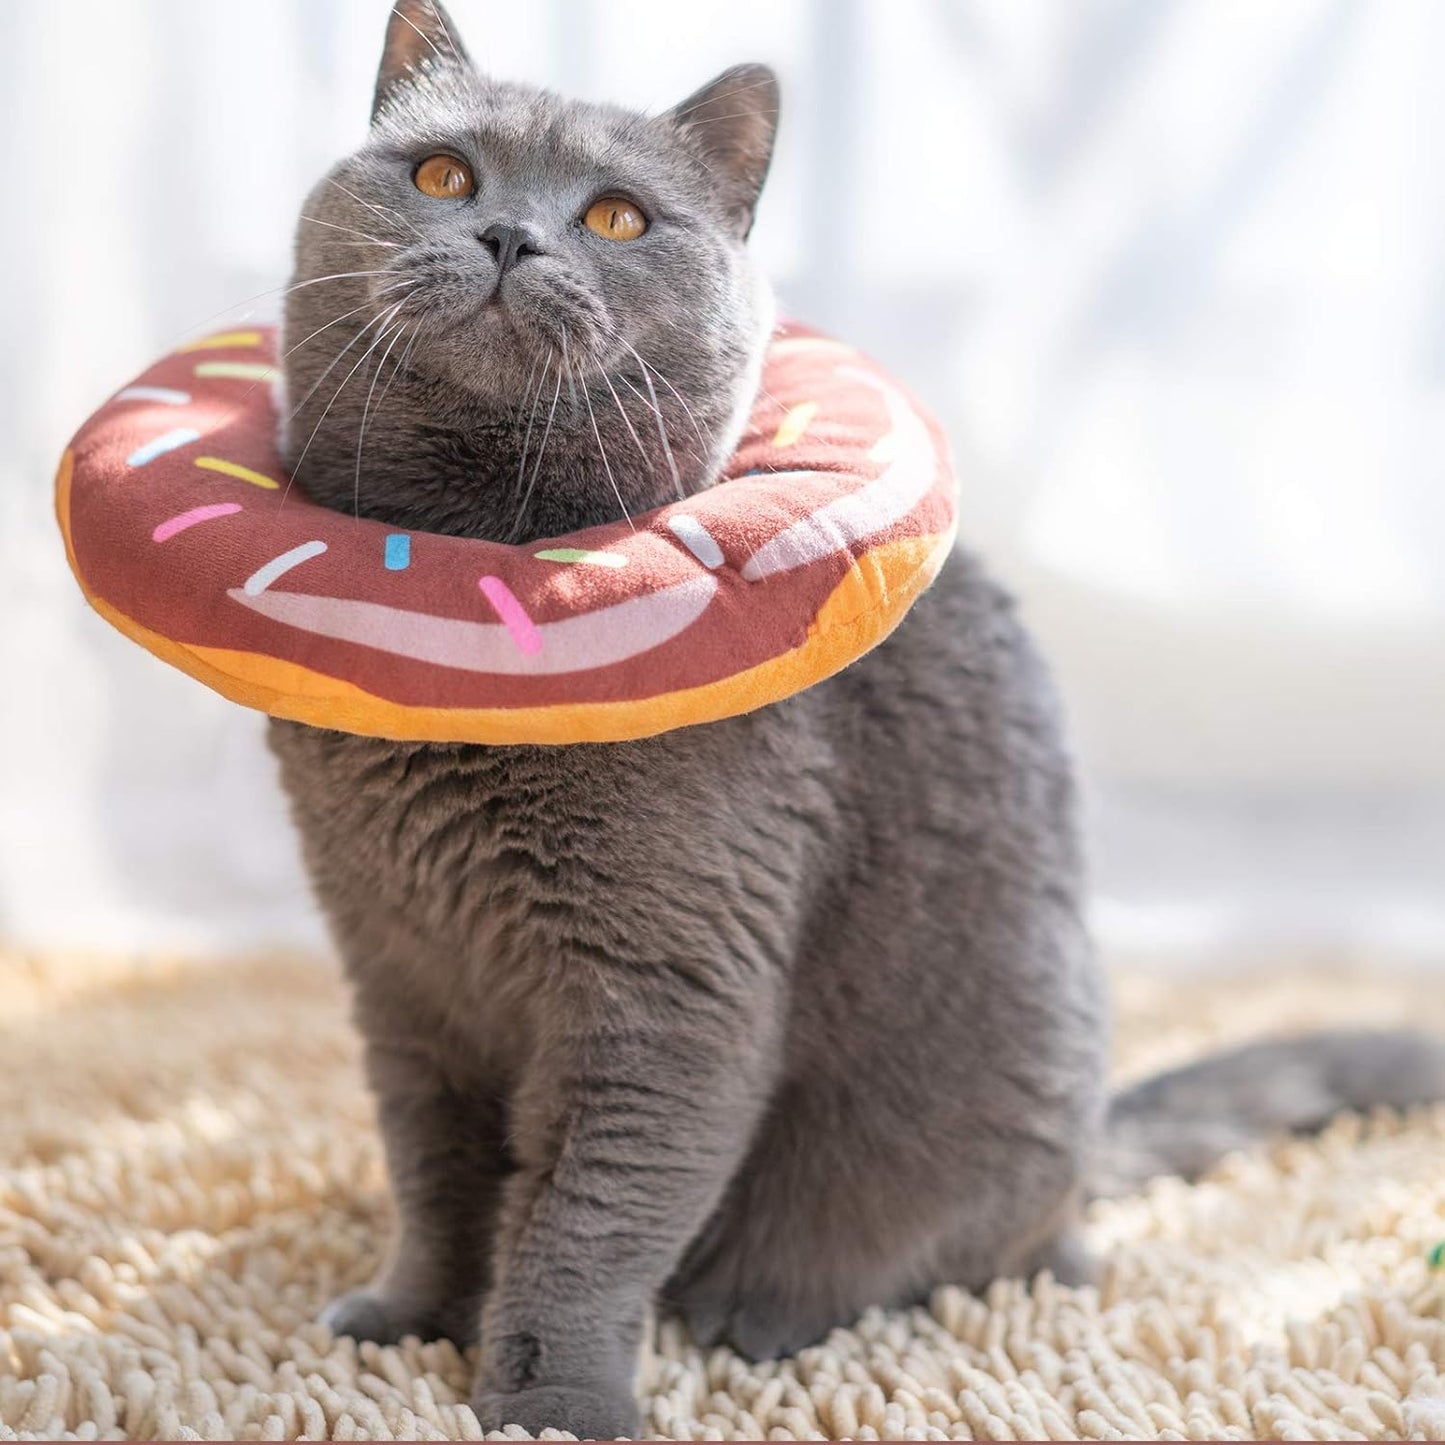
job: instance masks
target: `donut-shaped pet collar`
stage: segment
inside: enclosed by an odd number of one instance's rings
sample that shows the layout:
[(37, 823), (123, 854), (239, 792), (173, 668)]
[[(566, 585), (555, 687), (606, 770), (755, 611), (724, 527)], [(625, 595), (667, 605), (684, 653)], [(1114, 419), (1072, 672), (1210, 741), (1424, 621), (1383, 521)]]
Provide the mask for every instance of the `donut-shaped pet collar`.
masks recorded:
[(77, 432), (58, 469), (57, 508), (71, 566), (94, 608), (131, 639), (234, 701), (303, 723), (400, 740), (556, 744), (624, 740), (743, 713), (787, 697), (838, 671), (884, 639), (939, 570), (954, 537), (953, 482), (942, 432), (876, 364), (840, 342), (791, 326), (772, 341), (759, 399), (724, 479), (707, 491), (632, 519), (519, 546), (404, 531), (321, 508), (287, 485), (275, 444), (274, 334), (266, 329), (226, 332), (180, 348), (118, 392)]

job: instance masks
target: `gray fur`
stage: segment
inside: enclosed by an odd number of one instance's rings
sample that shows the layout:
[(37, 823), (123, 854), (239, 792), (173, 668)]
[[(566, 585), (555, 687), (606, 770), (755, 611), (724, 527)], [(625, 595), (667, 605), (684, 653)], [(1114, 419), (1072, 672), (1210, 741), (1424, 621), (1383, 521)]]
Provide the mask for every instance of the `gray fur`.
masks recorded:
[[(272, 734), (314, 884), (351, 977), (401, 1225), (374, 1284), (328, 1307), (334, 1329), (385, 1341), (413, 1333), (481, 1340), (476, 1405), (482, 1424), (636, 1435), (633, 1364), (650, 1304), (679, 1311), (699, 1341), (726, 1340), (753, 1357), (791, 1352), (872, 1305), (916, 1302), (941, 1279), (971, 1285), (1048, 1265), (1067, 1278), (1088, 1271), (1072, 1232), (1080, 1199), (1111, 1158), (1107, 1144), (1105, 991), (1083, 929), (1073, 781), (1051, 685), (1008, 600), (963, 552), (885, 645), (831, 680), (756, 714), (625, 744), (560, 748), (403, 745), (274, 722)], [(374, 268), (383, 274), (303, 286), (288, 295), (284, 448), (299, 485), (324, 504), (411, 528), (521, 541), (617, 517), (712, 483), (751, 400), (772, 311), (743, 244), (770, 150), (777, 91), (761, 67), (734, 72), (655, 120), (479, 78), (433, 4), (404, 0), (391, 24), (371, 137), (312, 192), (297, 236), (297, 281)], [(620, 244), (578, 235), (574, 219), (594, 195), (621, 188), (641, 200), (656, 224), (642, 241)], [(1201, 1113), (1217, 1091), (1234, 1121), (1214, 1142), (1226, 1148), (1297, 1116), (1260, 1107), (1249, 1073), (1227, 1065), (1223, 1090), (1198, 1076)], [(1147, 1087), (1114, 1106), (1129, 1178), (1169, 1161)], [(432, 201), (410, 187), (410, 167), (438, 148), (471, 159), (482, 182), (475, 202)], [(502, 277), (477, 233), (494, 222), (529, 225), (540, 250)], [(1329, 1090), (1302, 1112), (1397, 1095), (1330, 1070)], [(389, 330), (368, 322), (415, 280)]]
[[(414, 528), (517, 541), (619, 518), (708, 485), (733, 448), (749, 409), (773, 315), (771, 295), (743, 245), (770, 154), (777, 84), (763, 67), (738, 67), (663, 116), (650, 119), (614, 106), (572, 104), (532, 87), (484, 80), (468, 63), (447, 63), (457, 44), (436, 33), (440, 54), (421, 46), (412, 27), (428, 28), (429, 0), (413, 0), (391, 26), (417, 43), (411, 81), (378, 84), (377, 113), (365, 144), (318, 182), (303, 207), (295, 251), (296, 281), (285, 311), (283, 450), (308, 494), (328, 506)], [(654, 223), (641, 241), (620, 244), (593, 236), (576, 222), (591, 200), (617, 190), (639, 200)], [(479, 193), (470, 201), (437, 201), (411, 184), (414, 166), (435, 151), (474, 161)], [(479, 232), (495, 222), (524, 228), (539, 250), (502, 276)]]
[(1445, 1097), (1445, 1051), (1438, 1040), (1413, 1033), (1337, 1031), (1252, 1043), (1145, 1080), (1118, 1094), (1110, 1104), (1107, 1143), (1090, 1177), (1091, 1191), (1100, 1196), (1126, 1193), (1162, 1171), (1195, 1178), (1225, 1154), (1247, 1146), (1274, 1132), (1314, 1132), (1343, 1110), (1365, 1111), (1380, 1106), (1402, 1109)]

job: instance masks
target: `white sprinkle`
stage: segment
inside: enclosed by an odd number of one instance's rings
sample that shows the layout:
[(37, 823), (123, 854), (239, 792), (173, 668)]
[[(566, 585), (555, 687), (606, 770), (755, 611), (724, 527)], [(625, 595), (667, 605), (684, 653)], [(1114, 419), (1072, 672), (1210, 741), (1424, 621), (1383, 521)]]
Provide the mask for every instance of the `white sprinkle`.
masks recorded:
[(125, 388), (117, 394), (114, 401), (149, 401), (178, 406), (189, 404), (191, 400), (190, 394), (184, 391), (170, 388), (139, 385)]
[(242, 586), (248, 596), (258, 596), (282, 575), (299, 565), (327, 551), (327, 544), (319, 539), (302, 544), (278, 556), (255, 571)]
[(725, 558), (719, 546), (703, 524), (693, 515), (678, 512), (668, 519), (667, 526), (698, 560), (711, 570), (715, 570), (724, 564)]

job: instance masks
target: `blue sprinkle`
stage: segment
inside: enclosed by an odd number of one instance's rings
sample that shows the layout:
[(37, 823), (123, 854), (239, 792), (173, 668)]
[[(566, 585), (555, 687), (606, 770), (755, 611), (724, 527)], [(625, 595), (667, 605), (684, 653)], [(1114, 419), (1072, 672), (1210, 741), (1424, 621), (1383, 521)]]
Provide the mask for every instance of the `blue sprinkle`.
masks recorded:
[(177, 428), (161, 435), (133, 451), (126, 459), (128, 465), (136, 467), (143, 466), (161, 455), (189, 444), (199, 439), (201, 433), (191, 428)]
[(410, 534), (388, 534), (385, 540), (384, 562), (387, 570), (405, 570), (410, 564)]

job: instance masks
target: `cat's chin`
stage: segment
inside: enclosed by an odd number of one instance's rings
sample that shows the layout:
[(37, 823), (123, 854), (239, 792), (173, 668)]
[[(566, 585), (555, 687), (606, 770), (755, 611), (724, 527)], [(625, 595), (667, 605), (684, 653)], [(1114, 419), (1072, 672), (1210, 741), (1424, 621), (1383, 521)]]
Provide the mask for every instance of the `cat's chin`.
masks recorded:
[[(470, 317), (452, 320), (436, 337), (425, 360), (425, 370), (466, 399), (490, 407), (541, 406), (544, 416), (553, 395), (566, 396), (572, 387), (593, 386), (603, 390), (624, 366), (628, 352), (617, 342), (600, 350), (578, 348), (541, 334), (514, 313), (490, 303)], [(420, 371), (414, 355), (409, 361)]]
[(403, 307), (397, 319), (404, 325), (412, 320), (436, 346), (452, 343), (494, 345), (503, 342), (510, 349), (541, 345), (541, 339), (531, 335), (533, 329), (517, 316), (514, 309), (497, 291), (485, 296), (435, 300)]
[(439, 317), (429, 314), (413, 323), (424, 340), (410, 347), (406, 369), (453, 393), (457, 402), (490, 407), (514, 407), (531, 394), (542, 369), (555, 353), (549, 343), (528, 333), (505, 308), (489, 302), (462, 315)]

